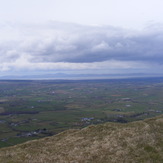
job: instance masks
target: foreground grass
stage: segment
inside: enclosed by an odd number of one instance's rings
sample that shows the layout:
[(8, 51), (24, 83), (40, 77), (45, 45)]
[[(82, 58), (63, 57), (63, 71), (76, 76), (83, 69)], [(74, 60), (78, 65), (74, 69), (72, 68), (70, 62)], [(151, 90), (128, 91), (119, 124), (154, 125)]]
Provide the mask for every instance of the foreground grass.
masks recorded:
[(120, 163), (118, 162), (127, 163), (159, 163), (163, 162), (163, 115), (158, 117), (149, 119), (142, 121), (134, 122), (126, 124), (111, 123), (107, 123), (94, 126), (90, 126), (80, 130), (70, 130), (66, 131), (54, 136), (45, 138), (38, 140), (29, 141), (29, 142), (11, 147), (5, 148), (0, 149), (0, 162), (7, 163), (72, 163)]

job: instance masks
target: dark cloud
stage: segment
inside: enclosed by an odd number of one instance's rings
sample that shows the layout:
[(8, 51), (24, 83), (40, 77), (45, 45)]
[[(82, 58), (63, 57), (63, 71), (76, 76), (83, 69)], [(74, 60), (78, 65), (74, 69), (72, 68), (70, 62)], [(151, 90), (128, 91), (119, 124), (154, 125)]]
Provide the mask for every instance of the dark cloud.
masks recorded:
[[(77, 63), (90, 62), (98, 62), (110, 60), (115, 59), (113, 60), (132, 61), (139, 61), (154, 62), (163, 63), (163, 48), (162, 44), (163, 40), (163, 32), (161, 31), (157, 32), (157, 31), (150, 33), (149, 31), (139, 32), (133, 32), (129, 31), (111, 27), (83, 27), (78, 25), (77, 27), (73, 26), (75, 32), (69, 28), (68, 29), (66, 35), (67, 38), (63, 39), (61, 35), (59, 39), (53, 40), (44, 46), (40, 48), (36, 46), (37, 51), (31, 51), (32, 58), (35, 62), (39, 61), (44, 62), (73, 62)], [(66, 31), (65, 27), (64, 28)]]
[[(7, 41), (1, 37), (0, 44), (0, 52), (1, 56), (0, 58), (1, 62), (13, 62), (23, 56), (31, 63), (63, 62), (72, 63), (88, 63), (108, 61), (112, 60), (123, 61), (134, 61), (161, 64), (163, 64), (163, 48), (162, 44), (163, 40), (163, 30), (160, 28), (156, 30), (152, 28), (153, 29), (149, 28), (143, 31), (132, 31), (124, 29), (107, 26), (84, 26), (76, 24), (55, 22), (50, 22), (46, 24), (34, 25), (25, 25), (19, 24), (19, 32), (16, 36), (11, 35), (12, 38), (10, 38), (10, 33), (8, 33), (8, 37)], [(9, 31), (13, 32), (16, 27), (14, 25), (14, 29)]]

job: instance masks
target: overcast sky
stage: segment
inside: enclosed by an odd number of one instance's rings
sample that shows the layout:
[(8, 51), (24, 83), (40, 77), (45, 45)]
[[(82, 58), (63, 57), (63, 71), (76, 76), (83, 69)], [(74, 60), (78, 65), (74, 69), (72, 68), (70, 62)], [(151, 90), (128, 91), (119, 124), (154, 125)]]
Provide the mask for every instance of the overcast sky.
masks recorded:
[(12, 0), (0, 0), (0, 76), (12, 74), (21, 74), (25, 72), (28, 74), (41, 74), (62, 72), (69, 73), (142, 73), (162, 73), (163, 67), (163, 0)]

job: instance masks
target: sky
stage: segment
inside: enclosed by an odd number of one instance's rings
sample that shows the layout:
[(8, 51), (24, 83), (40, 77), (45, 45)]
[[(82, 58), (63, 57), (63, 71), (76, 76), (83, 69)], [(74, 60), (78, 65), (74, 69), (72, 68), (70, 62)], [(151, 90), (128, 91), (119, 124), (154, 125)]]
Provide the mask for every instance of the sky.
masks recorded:
[(78, 74), (127, 74), (131, 73), (163, 74), (163, 9), (163, 0), (75, 0), (4, 0), (0, 0), (0, 76), (9, 75), (24, 75), (61, 73)]

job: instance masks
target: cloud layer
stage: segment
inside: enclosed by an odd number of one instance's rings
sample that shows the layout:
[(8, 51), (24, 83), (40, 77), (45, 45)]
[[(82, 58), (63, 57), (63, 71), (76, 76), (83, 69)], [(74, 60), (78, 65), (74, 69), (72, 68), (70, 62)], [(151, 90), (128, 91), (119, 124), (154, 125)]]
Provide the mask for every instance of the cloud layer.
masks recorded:
[(163, 39), (163, 29), (161, 25), (150, 26), (142, 31), (134, 31), (108, 26), (85, 26), (77, 24), (56, 22), (50, 22), (42, 24), (32, 24), (6, 23), (0, 24), (0, 32), (1, 36), (0, 41), (0, 71), (9, 71), (12, 69), (51, 70), (68, 70), (66, 69), (75, 70), (77, 69), (82, 70), (86, 70), (90, 69), (94, 70), (98, 69), (103, 70), (126, 69), (141, 69), (146, 71), (150, 71), (153, 69), (161, 71), (163, 66), (163, 45), (162, 47)]

